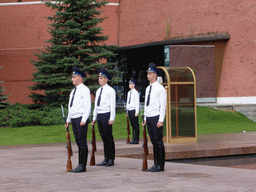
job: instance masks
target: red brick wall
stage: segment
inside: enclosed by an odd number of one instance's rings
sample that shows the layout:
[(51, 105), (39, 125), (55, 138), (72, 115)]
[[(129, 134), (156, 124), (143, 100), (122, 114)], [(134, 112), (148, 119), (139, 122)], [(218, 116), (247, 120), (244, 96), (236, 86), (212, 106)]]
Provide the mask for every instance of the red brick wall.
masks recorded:
[[(256, 18), (256, 4), (254, 0), (200, 0), (196, 1), (186, 0), (163, 0), (159, 1), (153, 0), (121, 0), (119, 6), (106, 6), (104, 16), (110, 16), (102, 25), (105, 34), (111, 36), (107, 44), (117, 44), (121, 46), (126, 46), (156, 41), (161, 41), (173, 37), (194, 35), (202, 33), (217, 32), (227, 31), (231, 36), (230, 40), (226, 44), (218, 89), (218, 97), (229, 97), (256, 96), (256, 82), (255, 78), (256, 70), (255, 59), (256, 45), (256, 28), (255, 24)], [(43, 47), (45, 40), (49, 39), (49, 35), (47, 31), (46, 21), (43, 17), (50, 14), (45, 5), (24, 5), (19, 5), (0, 6), (0, 65), (5, 67), (0, 72), (0, 80), (16, 80), (10, 87), (11, 82), (4, 82), (6, 94), (11, 93), (9, 101), (13, 103), (20, 100), (24, 103), (28, 103), (31, 101), (26, 97), (29, 90), (26, 83), (28, 79), (32, 79), (33, 67), (29, 61), (35, 57), (31, 53), (35, 47)], [(17, 2), (13, 0), (0, 0), (1, 3), (8, 2)], [(111, 0), (110, 3), (119, 3), (119, 0)], [(169, 24), (169, 32), (167, 33), (167, 27)], [(22, 89), (18, 93), (17, 89)]]
[[(1, 28), (0, 33), (0, 66), (4, 66), (0, 71), (0, 80), (5, 82), (3, 85), (5, 90), (4, 94), (10, 94), (8, 97), (10, 103), (17, 103), (15, 102), (26, 104), (31, 103), (31, 99), (27, 96), (31, 93), (28, 87), (33, 85), (31, 79), (33, 78), (32, 74), (35, 72), (33, 64), (31, 64), (31, 59), (36, 59), (34, 53), (38, 48), (41, 49), (46, 45), (45, 41), (51, 39), (48, 31), (47, 21), (46, 17), (52, 14), (49, 8), (48, 8), (43, 4), (33, 4), (20, 3), (13, 5), (8, 5), (0, 6), (0, 24)], [(102, 17), (109, 17), (101, 25), (103, 29), (104, 35), (109, 35), (109, 40), (105, 43), (112, 45), (117, 45), (118, 21), (118, 6), (114, 5), (108, 5), (103, 9), (106, 10), (102, 13)], [(9, 0), (3, 0), (6, 2), (16, 2)], [(114, 3), (117, 0), (113, 0)]]
[(31, 59), (37, 59), (32, 52), (36, 52), (37, 48), (43, 48), (46, 40), (50, 38), (46, 24), (47, 20), (43, 18), (51, 14), (49, 9), (45, 5), (41, 4), (27, 5), (19, 4), (21, 5), (14, 5), (0, 6), (0, 24), (1, 28), (0, 35), (1, 40), (0, 53), (0, 64), (4, 68), (0, 70), (1, 78), (4, 82), (3, 85), (6, 91), (5, 94), (11, 94), (8, 96), (10, 103), (17, 103), (15, 102), (26, 104), (32, 102), (28, 96), (30, 94), (30, 90), (27, 86), (32, 86), (33, 84), (31, 80), (33, 78), (32, 75), (35, 72), (34, 67), (31, 63)]
[[(0, 3), (16, 3), (19, 1), (17, 0), (0, 0)], [(23, 2), (38, 2), (38, 0), (20, 0)]]
[[(120, 46), (126, 46), (164, 40), (171, 37), (186, 36), (210, 32), (220, 32), (227, 31), (231, 36), (226, 46), (223, 62), (218, 93), (218, 97), (256, 96), (256, 53), (256, 24), (256, 2), (253, 0), (201, 0), (194, 1), (188, 0), (163, 0), (159, 1), (153, 0), (122, 0), (120, 4)], [(167, 34), (167, 23), (169, 23), (170, 29), (169, 34)]]

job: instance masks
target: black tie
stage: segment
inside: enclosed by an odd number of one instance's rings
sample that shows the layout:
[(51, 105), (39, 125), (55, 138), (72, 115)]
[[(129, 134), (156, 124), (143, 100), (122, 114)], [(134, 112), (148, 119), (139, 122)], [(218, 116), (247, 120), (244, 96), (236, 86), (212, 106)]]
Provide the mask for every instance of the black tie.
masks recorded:
[(148, 95), (146, 106), (148, 106), (150, 102), (150, 97), (152, 85), (150, 85), (150, 89)]
[(100, 104), (102, 91), (103, 89), (102, 87), (101, 90), (97, 103), (97, 106), (101, 105)]
[(70, 107), (72, 107), (75, 93), (76, 91), (76, 87), (75, 87), (72, 98), (70, 105)]
[(131, 93), (130, 91), (129, 103), (127, 104), (130, 104), (131, 98), (132, 91)]

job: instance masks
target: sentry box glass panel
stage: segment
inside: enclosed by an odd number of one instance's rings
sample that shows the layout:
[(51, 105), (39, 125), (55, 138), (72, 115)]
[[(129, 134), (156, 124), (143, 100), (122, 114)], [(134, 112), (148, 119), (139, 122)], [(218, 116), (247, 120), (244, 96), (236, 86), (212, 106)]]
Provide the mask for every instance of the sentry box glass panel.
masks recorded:
[(164, 139), (166, 143), (172, 143), (197, 142), (197, 130), (196, 95), (196, 80), (194, 72), (191, 68), (187, 67), (165, 67), (159, 66), (161, 73), (161, 77), (158, 78), (159, 82), (165, 87), (167, 94), (166, 116), (165, 123), (165, 137)]

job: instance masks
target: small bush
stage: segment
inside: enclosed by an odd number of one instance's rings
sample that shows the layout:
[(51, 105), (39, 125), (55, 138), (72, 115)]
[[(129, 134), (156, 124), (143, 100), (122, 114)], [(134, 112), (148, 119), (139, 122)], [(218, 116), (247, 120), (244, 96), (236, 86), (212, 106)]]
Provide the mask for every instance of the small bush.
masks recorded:
[[(16, 105), (11, 105), (9, 106), (5, 109), (0, 110), (0, 127), (5, 127), (9, 126), (14, 127), (30, 126), (41, 125), (60, 125), (65, 123), (62, 116), (62, 112), (60, 107), (58, 108), (53, 108), (45, 107), (38, 109), (30, 110), (27, 105), (14, 104)], [(67, 115), (67, 111), (66, 109), (66, 113)]]

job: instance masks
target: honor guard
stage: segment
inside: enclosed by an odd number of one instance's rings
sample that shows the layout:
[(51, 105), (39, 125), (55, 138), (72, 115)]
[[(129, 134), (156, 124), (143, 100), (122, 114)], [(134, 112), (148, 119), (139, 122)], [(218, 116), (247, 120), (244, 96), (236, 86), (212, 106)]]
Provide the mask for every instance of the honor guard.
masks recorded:
[(131, 76), (129, 83), (129, 88), (131, 89), (127, 94), (126, 110), (127, 110), (126, 116), (128, 116), (133, 129), (133, 140), (128, 144), (138, 144), (139, 142), (139, 133), (140, 131), (138, 119), (139, 111), (139, 104), (140, 100), (138, 91), (134, 88), (137, 84), (136, 80), (132, 77)]
[(147, 127), (151, 142), (153, 146), (154, 161), (154, 165), (150, 168), (145, 171), (150, 171), (155, 172), (164, 171), (165, 159), (165, 151), (163, 139), (163, 124), (165, 116), (166, 102), (167, 97), (165, 88), (157, 81), (157, 77), (159, 73), (157, 67), (154, 63), (150, 63), (147, 72), (147, 77), (149, 81), (150, 85), (146, 88), (145, 95), (145, 100), (144, 113), (145, 117), (144, 120), (143, 125), (147, 124)]
[(103, 142), (104, 152), (104, 160), (100, 163), (96, 165), (98, 166), (112, 166), (114, 165), (115, 155), (115, 145), (113, 136), (112, 131), (112, 125), (114, 122), (115, 117), (116, 99), (116, 93), (114, 89), (108, 85), (108, 80), (111, 80), (111, 76), (106, 69), (102, 68), (99, 69), (98, 81), (100, 86), (101, 86), (96, 92), (95, 103), (93, 115), (93, 120), (90, 124), (94, 125), (97, 119), (98, 126), (101, 137)]
[(83, 84), (83, 79), (85, 76), (84, 72), (81, 71), (78, 67), (74, 66), (72, 68), (73, 73), (72, 76), (72, 80), (73, 84), (75, 87), (71, 92), (69, 97), (68, 114), (67, 120), (65, 126), (67, 129), (71, 121), (73, 131), (75, 138), (76, 143), (78, 147), (78, 152), (79, 158), (78, 166), (74, 169), (70, 171), (76, 173), (81, 172), (85, 172), (86, 170), (87, 159), (88, 155), (87, 136), (88, 123), (89, 123), (88, 119), (91, 111), (91, 100), (90, 91), (88, 87)]

